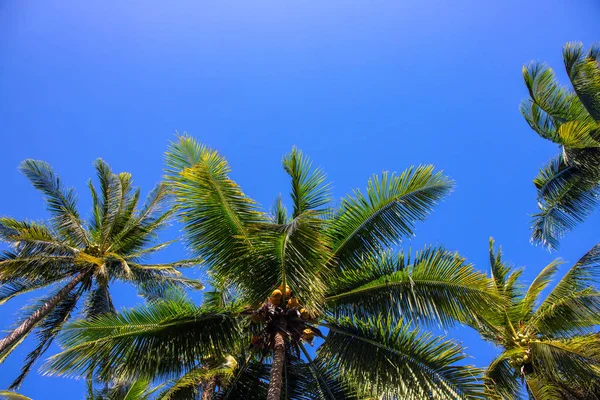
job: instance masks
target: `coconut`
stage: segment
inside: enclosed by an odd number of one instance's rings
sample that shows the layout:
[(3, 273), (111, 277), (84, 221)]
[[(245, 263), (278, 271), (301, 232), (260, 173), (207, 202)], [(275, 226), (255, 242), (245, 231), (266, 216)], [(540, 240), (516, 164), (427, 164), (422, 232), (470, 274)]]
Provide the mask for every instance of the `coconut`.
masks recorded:
[(288, 306), (292, 308), (298, 307), (299, 303), (297, 298), (293, 297), (288, 300)]
[(314, 339), (314, 333), (311, 329), (307, 328), (303, 330), (303, 339), (310, 342)]
[[(290, 297), (291, 295), (291, 290), (289, 286), (287, 284), (286, 287), (286, 297)], [(282, 292), (283, 290), (283, 286), (281, 285), (276, 289)]]
[(281, 291), (277, 289), (272, 292), (272, 295), (270, 299), (271, 303), (275, 305), (279, 305), (281, 303), (282, 295), (283, 295)]
[(305, 308), (301, 308), (303, 309), (300, 309), (301, 318), (305, 320), (309, 320), (310, 318), (310, 313)]

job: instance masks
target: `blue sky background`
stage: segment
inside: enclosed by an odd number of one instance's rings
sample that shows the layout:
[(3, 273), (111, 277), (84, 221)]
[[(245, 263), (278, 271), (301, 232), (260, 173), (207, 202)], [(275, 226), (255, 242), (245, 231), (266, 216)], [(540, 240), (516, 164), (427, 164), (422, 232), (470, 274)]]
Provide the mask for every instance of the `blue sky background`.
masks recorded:
[[(481, 1), (470, 0), (374, 1), (335, 0), (319, 1), (28, 1), (7, 0), (0, 3), (0, 178), (1, 182), (0, 215), (40, 220), (47, 216), (40, 196), (16, 169), (26, 157), (49, 161), (66, 182), (79, 190), (82, 213), (91, 209), (85, 181), (94, 174), (92, 163), (98, 156), (107, 160), (116, 171), (131, 171), (137, 184), (147, 192), (162, 178), (163, 154), (175, 131), (186, 131), (225, 154), (233, 169), (232, 177), (255, 199), (269, 208), (277, 193), (289, 193), (288, 181), (281, 167), (281, 157), (296, 144), (326, 170), (338, 198), (355, 188), (364, 188), (370, 175), (385, 170), (400, 171), (412, 164), (433, 163), (457, 181), (457, 189), (425, 223), (419, 224), (413, 249), (429, 242), (457, 250), (486, 271), (488, 237), (493, 236), (504, 248), (507, 260), (529, 267), (524, 275), (528, 280), (557, 255), (572, 263), (599, 239), (597, 213), (564, 240), (556, 255), (529, 244), (530, 214), (537, 210), (532, 179), (539, 167), (557, 151), (528, 128), (517, 107), (526, 94), (520, 67), (533, 59), (548, 61), (566, 84), (562, 68), (561, 45), (574, 39), (588, 45), (599, 39), (600, 4), (597, 0)], [(36, 399), (82, 399), (84, 381), (42, 377), (35, 371), (25, 382), (20, 392)], [(496, 351), (465, 328), (456, 333), (477, 366), (485, 366)], [(33, 342), (28, 340), (0, 368), (0, 390), (10, 385)], [(26, 299), (13, 300), (0, 308), (0, 329), (7, 330)], [(116, 286), (118, 307), (140, 302), (131, 289)], [(167, 261), (185, 256), (183, 246), (174, 246), (158, 258)], [(178, 236), (178, 225), (165, 232), (164, 239)]]

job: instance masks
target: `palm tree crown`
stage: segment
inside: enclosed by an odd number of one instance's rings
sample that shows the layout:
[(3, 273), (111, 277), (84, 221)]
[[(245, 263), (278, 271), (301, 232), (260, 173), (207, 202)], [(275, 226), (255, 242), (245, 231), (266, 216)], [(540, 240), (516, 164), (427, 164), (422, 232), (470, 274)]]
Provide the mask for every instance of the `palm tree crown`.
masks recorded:
[(0, 362), (36, 327), (39, 345), (29, 354), (22, 372), (12, 386), (18, 386), (33, 364), (48, 347), (65, 322), (69, 319), (80, 299), (85, 298), (83, 316), (88, 319), (114, 310), (109, 289), (110, 282), (116, 280), (131, 282), (145, 296), (153, 299), (172, 289), (188, 287), (199, 288), (198, 282), (182, 277), (176, 268), (197, 263), (193, 259), (167, 264), (148, 264), (143, 262), (146, 257), (166, 247), (169, 243), (154, 244), (157, 231), (167, 223), (172, 211), (165, 208), (168, 193), (166, 185), (160, 184), (150, 193), (145, 205), (139, 206), (140, 190), (134, 189), (130, 173), (114, 174), (103, 160), (97, 160), (95, 165), (100, 185), (98, 190), (89, 182), (93, 203), (92, 217), (86, 224), (77, 212), (75, 190), (64, 188), (60, 179), (48, 164), (42, 161), (26, 160), (21, 165), (21, 170), (37, 189), (44, 193), (51, 218), (47, 223), (20, 221), (10, 218), (0, 218), (0, 238), (10, 246), (10, 250), (4, 252), (0, 259), (0, 304), (20, 294), (44, 288), (58, 289), (34, 305), (17, 328), (7, 337), (1, 341)]
[[(485, 309), (502, 301), (492, 290), (492, 281), (474, 270), (461, 256), (441, 248), (429, 247), (413, 256), (387, 250), (405, 237), (412, 235), (415, 227), (452, 188), (452, 182), (430, 166), (413, 167), (398, 175), (389, 173), (371, 177), (366, 192), (356, 190), (335, 209), (330, 209), (329, 187), (321, 170), (296, 148), (283, 159), (283, 166), (291, 180), (293, 209), (288, 213), (280, 197), (267, 215), (229, 177), (229, 165), (217, 152), (184, 135), (167, 151), (167, 171), (189, 247), (205, 260), (215, 288), (199, 308), (182, 298), (156, 302), (147, 309), (134, 309), (119, 315), (108, 315), (72, 324), (62, 336), (67, 350), (52, 359), (49, 369), (60, 374), (97, 372), (100, 377), (171, 379), (172, 387), (201, 392), (204, 398), (320, 398), (331, 399), (380, 397), (385, 398), (458, 398), (477, 398), (482, 395), (475, 367), (455, 365), (464, 357), (460, 345), (412, 327), (415, 322), (447, 327), (455, 321), (471, 321)], [(230, 368), (214, 369), (228, 357), (236, 359)], [(306, 344), (321, 343), (315, 353), (308, 352)]]
[(532, 241), (553, 249), (557, 249), (559, 240), (564, 234), (586, 218), (597, 205), (600, 187), (600, 46), (593, 46), (586, 54), (581, 43), (568, 43), (563, 50), (563, 61), (573, 90), (560, 86), (556, 79), (552, 69), (541, 63), (533, 63), (523, 68), (523, 75), (530, 97), (521, 104), (521, 111), (531, 128), (543, 138), (558, 144), (561, 150), (557, 156), (541, 169), (534, 182), (538, 192), (538, 203), (540, 211), (534, 215)]
[(502, 261), (501, 251), (494, 252), (492, 239), (490, 245), (490, 262), (495, 292), (509, 300), (503, 307), (492, 310), (484, 316), (477, 326), (483, 338), (502, 348), (502, 352), (490, 365), (485, 375), (487, 394), (489, 398), (516, 399), (522, 391), (520, 382), (525, 383), (525, 389), (531, 397), (538, 400), (549, 399), (596, 399), (600, 394), (600, 338), (593, 330), (600, 322), (600, 292), (596, 288), (600, 258), (600, 245), (596, 246), (576, 263), (554, 287), (544, 299), (540, 298), (541, 293), (548, 288), (561, 263), (556, 259), (541, 271), (528, 288), (522, 287), (518, 281), (523, 269), (514, 269)]

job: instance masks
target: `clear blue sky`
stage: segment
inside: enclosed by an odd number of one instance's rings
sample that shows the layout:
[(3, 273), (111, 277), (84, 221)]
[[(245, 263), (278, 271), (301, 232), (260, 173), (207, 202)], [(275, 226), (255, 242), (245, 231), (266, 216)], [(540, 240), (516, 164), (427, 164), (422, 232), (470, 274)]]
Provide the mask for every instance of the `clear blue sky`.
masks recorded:
[[(277, 193), (290, 191), (280, 158), (296, 144), (326, 170), (338, 197), (365, 183), (372, 172), (399, 171), (412, 164), (433, 163), (456, 180), (458, 188), (417, 231), (414, 248), (430, 242), (458, 250), (483, 269), (487, 269), (487, 243), (490, 235), (503, 245), (507, 259), (526, 267), (528, 280), (556, 255), (573, 262), (600, 239), (597, 228), (600, 221), (597, 213), (564, 240), (557, 255), (529, 245), (529, 216), (536, 208), (534, 188), (531, 181), (540, 166), (557, 150), (530, 131), (517, 109), (526, 92), (521, 77), (521, 66), (533, 59), (545, 60), (562, 73), (561, 45), (574, 39), (588, 45), (600, 39), (600, 4), (597, 0), (413, 1), (296, 0), (292, 1), (147, 1), (5, 0), (0, 3), (0, 177), (1, 181), (0, 214), (18, 218), (45, 219), (43, 201), (16, 168), (25, 157), (50, 161), (66, 182), (79, 190), (83, 213), (91, 208), (85, 181), (94, 174), (92, 160), (103, 156), (117, 171), (129, 171), (146, 192), (161, 178), (163, 152), (176, 131), (186, 131), (223, 153), (233, 166), (233, 176), (250, 196), (269, 207)], [(82, 399), (84, 381), (41, 377), (36, 371), (24, 383), (21, 392), (36, 399)], [(484, 366), (495, 352), (464, 328), (456, 336), (466, 345), (476, 365)], [(8, 386), (32, 343), (27, 342), (0, 367), (0, 390)], [(24, 300), (15, 300), (0, 308), (0, 329), (7, 329)], [(116, 287), (119, 307), (140, 301), (129, 288)], [(180, 245), (161, 255), (166, 260), (184, 256)], [(165, 238), (177, 236), (179, 226), (165, 232)]]

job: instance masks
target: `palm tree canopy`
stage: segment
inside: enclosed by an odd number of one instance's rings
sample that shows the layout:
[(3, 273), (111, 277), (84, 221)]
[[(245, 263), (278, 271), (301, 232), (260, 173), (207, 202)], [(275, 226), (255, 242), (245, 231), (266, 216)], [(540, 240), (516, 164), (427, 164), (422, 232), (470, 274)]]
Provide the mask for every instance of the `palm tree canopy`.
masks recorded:
[(521, 104), (521, 111), (530, 127), (542, 137), (559, 145), (561, 152), (543, 168), (534, 180), (538, 193), (539, 212), (534, 215), (532, 241), (553, 249), (557, 249), (560, 238), (588, 216), (597, 205), (600, 176), (600, 95), (600, 45), (593, 46), (585, 53), (582, 43), (567, 43), (563, 49), (563, 61), (573, 90), (559, 85), (552, 69), (541, 63), (532, 63), (523, 67), (523, 75), (530, 97)]
[[(519, 278), (522, 271), (511, 267), (502, 260), (501, 250), (495, 251), (490, 239), (490, 260), (492, 276), (495, 283), (494, 291), (510, 300), (500, 309), (490, 310), (476, 326), (484, 338), (503, 349), (502, 353), (491, 363), (486, 372), (486, 385), (489, 397), (508, 398), (518, 398), (521, 389), (519, 381), (523, 379), (530, 394), (537, 399), (564, 398), (593, 398), (600, 393), (600, 338), (595, 330), (600, 321), (600, 292), (597, 288), (600, 257), (600, 245), (596, 246), (586, 254), (551, 288), (552, 279), (556, 276), (561, 262), (557, 260), (552, 262), (542, 270), (528, 287), (521, 284)], [(541, 297), (543, 290), (550, 290), (545, 297)]]
[[(166, 156), (168, 181), (176, 199), (176, 212), (184, 225), (187, 243), (205, 261), (216, 288), (199, 307), (180, 297), (155, 302), (147, 309), (132, 309), (120, 315), (105, 315), (71, 324), (63, 334), (64, 352), (52, 358), (47, 366), (49, 373), (84, 376), (92, 371), (105, 378), (181, 380), (195, 371), (208, 371), (212, 361), (230, 355), (237, 361), (233, 373), (201, 378), (197, 391), (212, 390), (208, 380), (216, 378), (218, 398), (233, 398), (242, 392), (246, 398), (265, 398), (275, 365), (274, 342), (277, 334), (284, 339), (283, 394), (294, 399), (353, 399), (374, 396), (412, 398), (428, 393), (438, 398), (481, 398), (482, 390), (478, 383), (479, 370), (463, 364), (462, 348), (453, 342), (412, 327), (413, 322), (445, 327), (457, 322), (477, 321), (483, 311), (503, 302), (503, 297), (492, 290), (493, 281), (475, 269), (457, 254), (438, 247), (428, 247), (415, 254), (390, 252), (389, 247), (414, 234), (416, 222), (423, 220), (454, 186), (450, 180), (431, 166), (412, 167), (399, 174), (385, 173), (371, 177), (365, 192), (357, 190), (342, 200), (340, 207), (331, 209), (330, 192), (323, 171), (313, 166), (309, 158), (296, 148), (282, 160), (291, 182), (292, 211), (288, 212), (279, 196), (270, 214), (262, 211), (229, 176), (230, 169), (224, 157), (186, 135), (171, 144)], [(313, 358), (305, 347), (316, 338), (323, 341)]]
[[(82, 219), (77, 209), (76, 195), (73, 189), (67, 188), (49, 165), (43, 161), (25, 160), (20, 168), (36, 189), (43, 192), (51, 219), (46, 222), (20, 221), (7, 217), (0, 218), (0, 239), (11, 247), (0, 256), (0, 305), (23, 293), (50, 287), (52, 297), (61, 283), (80, 275), (81, 280), (37, 325), (38, 347), (29, 354), (21, 375), (12, 386), (18, 386), (33, 364), (48, 347), (65, 322), (70, 318), (80, 300), (85, 299), (82, 315), (87, 318), (114, 311), (109, 288), (110, 282), (117, 280), (132, 283), (141, 294), (151, 299), (162, 296), (165, 292), (185, 288), (202, 288), (200, 283), (182, 276), (179, 268), (197, 264), (199, 260), (193, 259), (163, 264), (152, 264), (145, 261), (152, 254), (166, 247), (169, 243), (156, 243), (157, 232), (167, 224), (173, 212), (165, 207), (169, 198), (166, 184), (159, 184), (148, 196), (145, 204), (140, 204), (140, 190), (134, 188), (130, 173), (114, 174), (106, 163), (99, 159), (95, 163), (99, 187), (94, 186), (91, 180), (88, 184), (92, 197), (92, 216), (87, 222)], [(0, 354), (1, 362), (32, 330)], [(47, 297), (26, 311), (23, 320), (47, 301)]]

